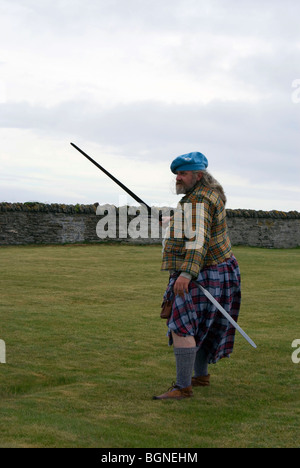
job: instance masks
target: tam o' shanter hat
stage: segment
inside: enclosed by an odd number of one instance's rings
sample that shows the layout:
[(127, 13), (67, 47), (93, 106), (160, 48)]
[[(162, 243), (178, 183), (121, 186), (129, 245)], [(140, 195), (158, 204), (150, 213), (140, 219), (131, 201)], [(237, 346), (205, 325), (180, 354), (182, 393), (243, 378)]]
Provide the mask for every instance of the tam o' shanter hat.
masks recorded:
[(171, 171), (175, 174), (180, 171), (188, 171), (205, 170), (208, 166), (208, 161), (206, 157), (202, 153), (198, 152), (193, 152), (186, 154), (182, 155), (175, 158), (171, 165)]

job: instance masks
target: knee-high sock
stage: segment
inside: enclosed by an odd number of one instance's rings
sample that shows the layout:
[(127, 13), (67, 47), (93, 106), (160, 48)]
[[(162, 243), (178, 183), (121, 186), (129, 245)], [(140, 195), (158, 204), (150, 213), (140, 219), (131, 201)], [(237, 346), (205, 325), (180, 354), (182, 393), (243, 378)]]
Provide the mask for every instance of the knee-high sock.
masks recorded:
[(208, 374), (208, 357), (206, 352), (201, 348), (197, 352), (194, 366), (195, 376), (196, 377), (203, 376), (207, 376)]
[(192, 348), (174, 348), (174, 352), (176, 363), (176, 375), (177, 373), (176, 381), (176, 385), (181, 388), (185, 388), (191, 385), (191, 381), (193, 372), (196, 355), (198, 348), (194, 347)]

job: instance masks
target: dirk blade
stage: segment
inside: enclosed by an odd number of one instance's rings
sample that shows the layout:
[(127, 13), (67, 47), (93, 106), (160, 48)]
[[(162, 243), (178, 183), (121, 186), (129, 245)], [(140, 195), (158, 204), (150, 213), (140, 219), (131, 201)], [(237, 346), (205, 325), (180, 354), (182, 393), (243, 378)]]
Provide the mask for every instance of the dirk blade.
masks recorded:
[(241, 335), (245, 338), (252, 347), (256, 349), (257, 347), (255, 343), (252, 340), (237, 323), (233, 319), (226, 311), (216, 300), (206, 289), (202, 287), (199, 283), (195, 282), (195, 283), (201, 290), (204, 294), (215, 306), (225, 317), (233, 326), (234, 328), (238, 330)]

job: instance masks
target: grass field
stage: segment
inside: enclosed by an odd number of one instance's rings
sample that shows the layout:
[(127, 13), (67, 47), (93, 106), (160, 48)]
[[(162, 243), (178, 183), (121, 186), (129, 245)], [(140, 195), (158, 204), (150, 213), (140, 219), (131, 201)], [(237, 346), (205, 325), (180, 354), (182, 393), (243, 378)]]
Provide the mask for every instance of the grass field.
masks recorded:
[(153, 401), (152, 395), (166, 391), (175, 377), (173, 350), (167, 346), (165, 321), (159, 318), (161, 299), (167, 283), (167, 274), (160, 272), (161, 246), (100, 245), (0, 247), (1, 277), (0, 338), (6, 342), (7, 364), (0, 364), (0, 447), (67, 447), (136, 448), (273, 447), (300, 447), (300, 392), (299, 379), (300, 365), (292, 362), (292, 341), (300, 338), (299, 321), (300, 287), (300, 249), (274, 250), (239, 247), (234, 249), (242, 271), (243, 299), (239, 323), (258, 345), (256, 351), (237, 333), (233, 356), (210, 367), (211, 387), (194, 390), (194, 398), (181, 401)]

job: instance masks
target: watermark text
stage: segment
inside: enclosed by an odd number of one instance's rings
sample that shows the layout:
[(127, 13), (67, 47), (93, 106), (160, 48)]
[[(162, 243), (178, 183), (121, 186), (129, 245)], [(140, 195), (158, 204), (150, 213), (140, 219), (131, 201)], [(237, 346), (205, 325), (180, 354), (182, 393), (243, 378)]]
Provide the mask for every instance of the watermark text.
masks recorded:
[(0, 363), (6, 363), (6, 346), (4, 341), (0, 339)]
[(300, 103), (300, 78), (293, 80), (292, 85), (293, 89), (294, 88), (296, 89), (293, 91), (291, 96), (292, 102), (297, 104)]
[(292, 343), (292, 348), (296, 348), (295, 351), (293, 351), (291, 358), (293, 363), (295, 364), (299, 364), (300, 362), (300, 339), (295, 339)]
[(96, 229), (97, 236), (101, 239), (124, 239), (128, 238), (135, 239), (156, 239), (160, 238), (169, 239), (185, 239), (185, 249), (199, 249), (203, 246), (205, 229), (204, 228), (204, 203), (186, 203), (182, 204), (178, 204), (177, 208), (168, 213), (164, 213), (164, 219), (169, 219), (165, 226), (160, 216), (160, 212), (155, 208), (151, 208), (149, 213), (149, 207), (142, 205), (138, 207), (128, 206), (122, 206), (118, 208), (113, 205), (98, 206), (96, 214), (102, 217), (97, 224)]

